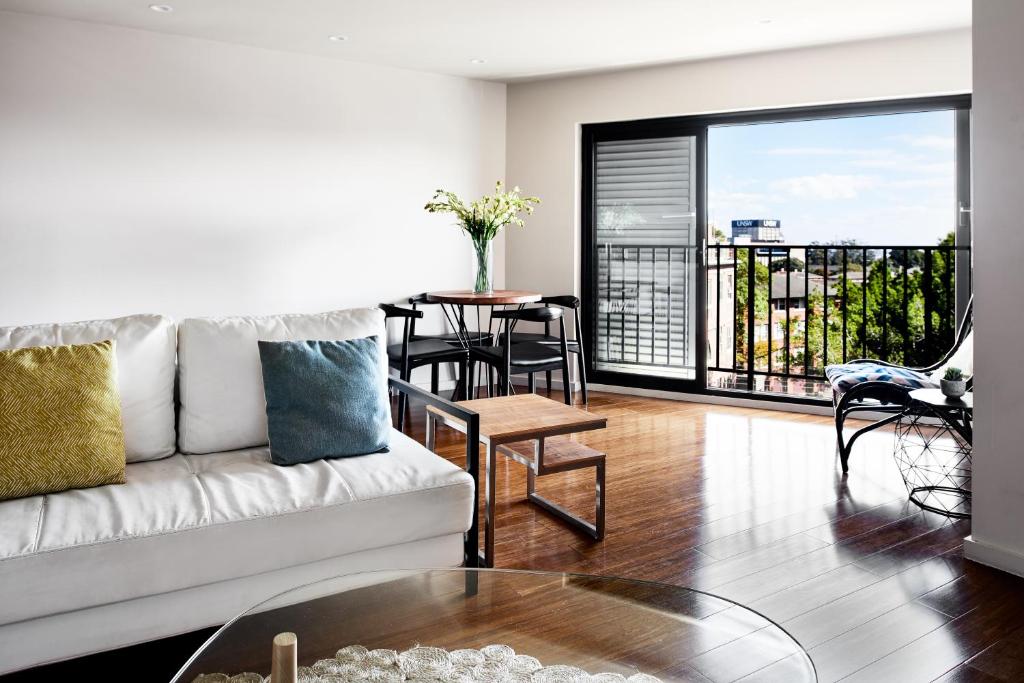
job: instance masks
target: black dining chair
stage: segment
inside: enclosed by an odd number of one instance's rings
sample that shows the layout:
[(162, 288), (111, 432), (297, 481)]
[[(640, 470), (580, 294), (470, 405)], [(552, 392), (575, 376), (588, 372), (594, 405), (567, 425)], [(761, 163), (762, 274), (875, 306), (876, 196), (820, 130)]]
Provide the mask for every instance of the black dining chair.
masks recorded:
[[(414, 317), (410, 329), (410, 341), (418, 341), (431, 339), (444, 341), (453, 344), (461, 345), (462, 343), (457, 332), (453, 332), (429, 335), (418, 334), (416, 330), (416, 320)], [(414, 311), (419, 310), (419, 306), (438, 305), (438, 304), (429, 300), (426, 293), (421, 293), (408, 298), (408, 302)], [(470, 341), (475, 344), (485, 344), (490, 342), (491, 336), (487, 332), (470, 332)], [(457, 325), (459, 321), (448, 320), (453, 327)]]
[(479, 362), (487, 366), (489, 375), (492, 369), (497, 371), (497, 395), (507, 395), (511, 393), (511, 376), (527, 374), (528, 392), (533, 393), (536, 389), (535, 374), (539, 372), (550, 372), (561, 369), (562, 373), (565, 403), (572, 406), (572, 391), (568, 376), (569, 360), (563, 313), (561, 308), (545, 306), (536, 308), (510, 309), (491, 312), (491, 317), (499, 322), (501, 329), (499, 340), (513, 339), (515, 324), (521, 321), (550, 324), (557, 321), (559, 329), (558, 345), (533, 341), (525, 341), (518, 343), (505, 343), (495, 346), (475, 346), (470, 348), (469, 385), (474, 386), (475, 363)]
[[(404, 308), (390, 304), (379, 304), (379, 308), (385, 312), (385, 319), (400, 318), (404, 321), (401, 343), (387, 345), (388, 362), (389, 366), (398, 370), (400, 379), (408, 382), (415, 368), (429, 365), (431, 369), (431, 393), (439, 394), (439, 369), (442, 364), (453, 363), (458, 366), (458, 379), (452, 399), (463, 398), (467, 393), (466, 389), (467, 370), (469, 357), (466, 349), (439, 339), (426, 338), (412, 339), (412, 329), (415, 320), (423, 316), (423, 311)], [(404, 431), (408, 402), (407, 395), (403, 393), (399, 394), (398, 416), (398, 430)]]
[[(540, 299), (540, 304), (558, 306), (572, 313), (575, 338), (566, 341), (569, 353), (576, 354), (577, 365), (581, 388), (582, 402), (588, 405), (588, 391), (583, 344), (582, 326), (580, 312), (580, 301), (577, 297), (570, 295), (559, 295), (557, 296), (546, 296)], [(555, 346), (560, 345), (561, 341), (558, 336), (551, 333), (551, 321), (546, 321), (543, 332), (511, 332), (512, 344), (531, 342)], [(547, 370), (545, 379), (549, 391), (552, 383), (552, 372)], [(503, 343), (503, 339), (499, 339), (499, 344)]]

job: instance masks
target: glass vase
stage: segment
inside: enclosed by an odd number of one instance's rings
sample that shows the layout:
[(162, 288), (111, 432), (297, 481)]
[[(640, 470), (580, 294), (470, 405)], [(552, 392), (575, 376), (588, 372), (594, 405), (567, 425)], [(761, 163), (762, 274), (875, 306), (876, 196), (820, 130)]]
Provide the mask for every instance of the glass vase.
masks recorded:
[(492, 241), (488, 241), (474, 242), (474, 267), (475, 277), (473, 291), (478, 294), (493, 292), (494, 252)]

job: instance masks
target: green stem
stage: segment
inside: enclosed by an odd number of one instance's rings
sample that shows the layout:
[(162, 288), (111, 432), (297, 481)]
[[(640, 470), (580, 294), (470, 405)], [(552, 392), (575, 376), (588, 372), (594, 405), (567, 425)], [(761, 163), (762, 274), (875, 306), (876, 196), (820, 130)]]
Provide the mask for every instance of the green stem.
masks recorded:
[(474, 293), (484, 293), (492, 291), (489, 254), (490, 250), (490, 241), (486, 240), (474, 240), (474, 248), (476, 256), (476, 277), (474, 287)]

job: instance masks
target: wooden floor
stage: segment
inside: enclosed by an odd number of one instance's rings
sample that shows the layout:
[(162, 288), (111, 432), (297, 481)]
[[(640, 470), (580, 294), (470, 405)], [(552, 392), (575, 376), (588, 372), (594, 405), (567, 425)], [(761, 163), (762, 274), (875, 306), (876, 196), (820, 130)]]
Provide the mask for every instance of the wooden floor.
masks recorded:
[[(572, 531), (525, 500), (526, 479), (523, 467), (502, 458), (498, 473), (496, 566), (580, 572), (648, 579), (701, 589), (749, 606), (781, 624), (809, 651), (821, 681), (917, 682), (1024, 681), (1024, 581), (963, 560), (962, 542), (971, 525), (925, 512), (910, 504), (892, 457), (893, 433), (879, 432), (863, 437), (854, 449), (849, 476), (839, 474), (831, 420), (823, 417), (594, 393), (589, 410), (609, 418), (608, 429), (579, 436), (581, 441), (607, 452), (607, 537), (600, 543)], [(128, 659), (142, 660), (145, 671), (174, 670), (189, 657), (203, 633), (40, 669), (0, 681), (55, 680), (69, 673), (76, 678), (117, 668)], [(592, 514), (593, 480), (589, 471), (550, 475), (539, 480), (539, 492), (584, 514)], [(460, 465), (465, 450), (460, 436), (445, 429), (439, 436), (440, 452)], [(422, 441), (424, 418), (422, 409), (415, 410), (410, 431)]]
[[(833, 423), (826, 417), (594, 393), (589, 410), (609, 418), (608, 429), (575, 437), (607, 453), (607, 537), (602, 543), (572, 531), (525, 500), (525, 468), (502, 458), (497, 475), (496, 566), (592, 573), (661, 581), (704, 590), (749, 606), (782, 625), (809, 651), (821, 681), (1024, 681), (1024, 581), (962, 559), (962, 539), (970, 533), (970, 524), (922, 511), (910, 503), (892, 456), (893, 433), (880, 431), (864, 437), (855, 445), (847, 477), (838, 469)], [(593, 513), (593, 480), (590, 470), (548, 476), (539, 480), (539, 492), (582, 513)], [(464, 458), (462, 442), (451, 432), (439, 438), (440, 452), (457, 464)], [(411, 432), (422, 440), (422, 414), (416, 413)]]

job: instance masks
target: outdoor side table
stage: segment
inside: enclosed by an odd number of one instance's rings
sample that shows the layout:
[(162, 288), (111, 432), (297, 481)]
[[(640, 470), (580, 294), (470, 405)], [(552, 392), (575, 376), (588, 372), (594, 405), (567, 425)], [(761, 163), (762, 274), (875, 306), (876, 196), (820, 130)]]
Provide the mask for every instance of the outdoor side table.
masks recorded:
[(910, 393), (911, 402), (901, 414), (895, 426), (896, 440), (895, 457), (912, 502), (925, 510), (956, 518), (969, 518), (971, 514), (971, 478), (973, 395), (969, 392), (959, 399), (949, 399), (938, 389), (919, 389)]

